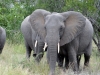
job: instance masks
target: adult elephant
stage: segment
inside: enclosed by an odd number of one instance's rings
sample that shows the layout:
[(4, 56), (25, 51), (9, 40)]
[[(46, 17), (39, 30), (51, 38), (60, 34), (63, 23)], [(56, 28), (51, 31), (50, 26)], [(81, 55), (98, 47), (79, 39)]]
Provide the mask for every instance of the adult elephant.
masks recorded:
[(41, 38), (41, 40), (43, 40), (48, 47), (47, 50), (47, 59), (49, 63), (50, 71), (49, 75), (54, 75), (55, 73), (55, 68), (57, 57), (57, 48), (59, 51), (59, 46), (63, 46), (66, 45), (67, 49), (66, 47), (66, 52), (68, 52), (69, 63), (70, 61), (72, 64), (73, 69), (74, 71), (78, 71), (77, 60), (77, 55), (86, 54), (86, 55), (89, 60), (91, 53), (92, 40), (93, 32), (93, 28), (91, 24), (88, 19), (81, 14), (81, 13), (73, 11), (71, 11), (60, 13), (54, 13), (50, 14), (50, 12), (42, 9), (38, 9), (36, 10), (30, 15), (30, 19), (29, 19), (33, 29), (38, 33)]
[(0, 54), (1, 54), (5, 44), (6, 38), (6, 33), (5, 29), (0, 26)]
[[(43, 48), (41, 48), (40, 47), (41, 44), (41, 47), (45, 45), (44, 44), (41, 40), (40, 37), (39, 38), (37, 34), (34, 30), (33, 28), (32, 30), (32, 28), (29, 21), (28, 21), (30, 16), (30, 15), (26, 17), (21, 24), (21, 31), (23, 35), (25, 42), (26, 51), (26, 55), (27, 59), (29, 59), (31, 54), (32, 49), (34, 52), (33, 56), (35, 57), (37, 62), (39, 62), (41, 59), (43, 55)], [(41, 52), (42, 52), (42, 53), (41, 54)]]

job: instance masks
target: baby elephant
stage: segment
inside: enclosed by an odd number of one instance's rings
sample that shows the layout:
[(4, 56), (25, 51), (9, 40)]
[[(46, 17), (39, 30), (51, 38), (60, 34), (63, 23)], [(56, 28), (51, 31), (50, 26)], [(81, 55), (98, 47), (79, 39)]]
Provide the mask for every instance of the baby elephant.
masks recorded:
[(3, 29), (0, 25), (0, 54), (1, 54), (6, 40), (6, 33), (5, 29)]

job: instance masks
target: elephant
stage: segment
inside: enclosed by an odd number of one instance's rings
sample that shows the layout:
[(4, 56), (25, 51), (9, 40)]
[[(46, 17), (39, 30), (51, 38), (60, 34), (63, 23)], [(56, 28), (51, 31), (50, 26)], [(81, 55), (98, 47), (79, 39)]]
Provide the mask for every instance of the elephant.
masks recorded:
[(0, 26), (0, 54), (1, 54), (5, 44), (6, 40), (6, 32), (4, 28)]
[[(32, 28), (29, 21), (28, 21), (30, 16), (30, 15), (26, 17), (21, 24), (21, 31), (23, 35), (25, 43), (26, 51), (26, 58), (29, 59), (31, 54), (32, 49), (34, 52), (33, 57), (35, 57), (36, 61), (39, 62), (40, 62), (41, 58), (43, 57), (43, 49), (41, 48), (39, 48), (39, 44), (43, 44), (44, 47), (44, 44), (40, 39), (37, 34), (34, 30), (33, 28), (32, 30)], [(41, 53), (42, 51), (42, 54), (39, 53)]]
[(58, 53), (61, 46), (65, 46), (66, 47), (66, 51), (68, 54), (68, 58), (70, 63), (72, 63), (72, 65), (71, 65), (75, 73), (76, 70), (76, 72), (78, 71), (77, 56), (84, 54), (85, 54), (87, 61), (86, 59), (85, 63), (88, 63), (89, 60), (91, 55), (92, 49), (92, 42), (93, 32), (93, 28), (91, 22), (84, 16), (79, 12), (74, 11), (70, 11), (59, 13), (50, 13), (50, 12), (43, 9), (36, 9), (35, 12), (34, 10), (30, 16), (29, 20), (33, 29), (35, 30), (41, 39), (45, 44), (44, 48), (47, 44), (47, 62), (48, 60), (50, 70), (49, 75), (55, 75), (55, 67), (57, 59), (57, 51)]

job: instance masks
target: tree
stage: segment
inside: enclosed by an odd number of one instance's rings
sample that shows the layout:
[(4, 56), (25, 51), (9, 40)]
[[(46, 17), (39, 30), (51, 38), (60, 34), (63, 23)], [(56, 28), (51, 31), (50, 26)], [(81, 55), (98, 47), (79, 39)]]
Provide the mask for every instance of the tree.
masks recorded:
[(43, 9), (53, 12), (62, 12), (63, 10), (64, 5), (65, 7), (66, 0), (37, 0), (36, 7), (37, 8), (41, 9), (39, 8)]

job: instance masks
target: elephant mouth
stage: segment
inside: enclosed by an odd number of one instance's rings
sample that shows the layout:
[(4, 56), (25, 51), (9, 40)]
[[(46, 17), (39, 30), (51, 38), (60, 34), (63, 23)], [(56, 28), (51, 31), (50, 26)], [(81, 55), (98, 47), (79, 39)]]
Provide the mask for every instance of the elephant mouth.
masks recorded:
[[(48, 46), (46, 42), (45, 41), (44, 49), (43, 47), (44, 51), (46, 51)], [(58, 54), (60, 50), (60, 44), (58, 42)]]

